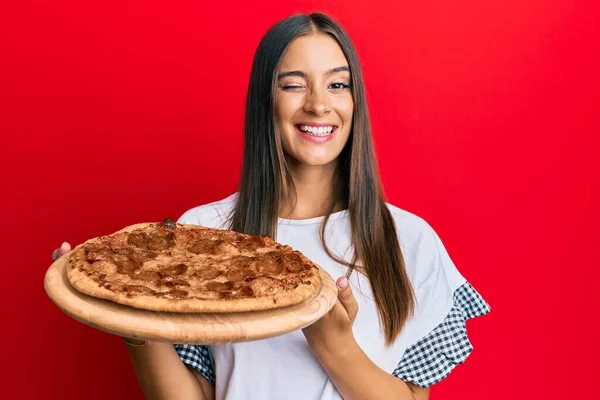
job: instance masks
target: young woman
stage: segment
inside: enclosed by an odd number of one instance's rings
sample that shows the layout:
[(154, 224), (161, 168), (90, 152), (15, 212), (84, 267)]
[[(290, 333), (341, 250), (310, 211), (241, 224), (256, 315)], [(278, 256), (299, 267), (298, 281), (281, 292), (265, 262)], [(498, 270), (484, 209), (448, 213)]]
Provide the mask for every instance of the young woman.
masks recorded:
[[(326, 400), (341, 399), (428, 399), (429, 387), (446, 377), (453, 368), (464, 361), (472, 349), (466, 334), (465, 320), (488, 313), (490, 308), (458, 272), (436, 233), (427, 223), (415, 215), (385, 203), (377, 167), (360, 65), (353, 45), (340, 26), (323, 14), (291, 16), (272, 27), (261, 40), (254, 58), (246, 106), (244, 158), (239, 191), (225, 199), (187, 211), (178, 222), (237, 230), (250, 234), (268, 235), (301, 251), (337, 278), (339, 301), (329, 314), (305, 329), (270, 339), (244, 343), (206, 346), (140, 342), (125, 339), (143, 391), (149, 399), (279, 399)], [(71, 250), (66, 243), (54, 256)]]

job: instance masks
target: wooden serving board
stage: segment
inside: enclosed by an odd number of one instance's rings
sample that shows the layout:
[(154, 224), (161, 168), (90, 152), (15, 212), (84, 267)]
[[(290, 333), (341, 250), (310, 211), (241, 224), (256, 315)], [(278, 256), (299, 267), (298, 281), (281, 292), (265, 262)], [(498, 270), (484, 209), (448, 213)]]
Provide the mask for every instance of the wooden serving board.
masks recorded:
[(173, 313), (150, 311), (135, 308), (82, 294), (72, 287), (66, 276), (66, 265), (69, 253), (56, 260), (46, 272), (44, 283), (46, 292), (52, 301), (65, 313), (75, 319), (91, 327), (113, 334), (125, 337), (145, 340), (193, 344), (211, 344), (241, 342), (273, 337), (306, 327), (325, 315), (337, 302), (337, 289), (334, 281), (328, 273), (319, 267), (322, 279), (322, 289), (315, 297), (293, 306), (270, 310), (238, 313)]

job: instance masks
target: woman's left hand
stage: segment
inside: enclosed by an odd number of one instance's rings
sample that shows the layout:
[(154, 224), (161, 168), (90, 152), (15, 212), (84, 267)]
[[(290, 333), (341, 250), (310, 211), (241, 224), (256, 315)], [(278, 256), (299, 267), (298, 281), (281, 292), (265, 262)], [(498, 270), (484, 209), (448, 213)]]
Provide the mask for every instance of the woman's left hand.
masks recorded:
[(334, 307), (325, 315), (317, 321), (302, 330), (310, 347), (317, 356), (322, 352), (334, 353), (337, 349), (344, 348), (346, 344), (354, 340), (352, 329), (353, 324), (358, 312), (358, 303), (353, 295), (348, 281), (346, 277), (341, 277), (336, 282), (338, 289), (338, 300)]

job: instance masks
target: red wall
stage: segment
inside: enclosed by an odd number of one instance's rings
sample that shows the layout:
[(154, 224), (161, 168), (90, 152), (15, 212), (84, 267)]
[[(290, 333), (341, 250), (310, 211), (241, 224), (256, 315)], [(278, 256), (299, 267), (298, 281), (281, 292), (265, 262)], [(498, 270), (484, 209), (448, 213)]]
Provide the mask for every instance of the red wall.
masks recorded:
[(433, 390), (432, 399), (583, 399), (597, 381), (598, 348), (596, 338), (598, 259), (593, 247), (598, 241), (600, 178), (598, 137), (600, 12), (595, 2), (556, 0), (371, 1), (353, 5), (347, 1), (208, 2), (184, 0), (173, 2), (117, 2), (22, 1), (3, 4), (0, 14), (0, 107), (3, 257), (0, 302), (3, 316), (1, 385), (6, 399), (71, 399), (142, 398), (120, 339), (87, 327), (62, 314), (47, 298), (42, 285), (52, 250), (65, 239), (74, 244), (138, 221), (175, 217), (192, 206), (223, 197), (235, 189), (241, 156), (243, 105), (252, 54), (263, 32), (275, 21), (297, 11), (326, 10), (341, 21), (353, 37), (363, 62), (381, 167), (390, 201), (426, 218), (440, 233), (457, 265), (493, 307), (490, 315), (468, 323), (475, 350), (467, 362)]

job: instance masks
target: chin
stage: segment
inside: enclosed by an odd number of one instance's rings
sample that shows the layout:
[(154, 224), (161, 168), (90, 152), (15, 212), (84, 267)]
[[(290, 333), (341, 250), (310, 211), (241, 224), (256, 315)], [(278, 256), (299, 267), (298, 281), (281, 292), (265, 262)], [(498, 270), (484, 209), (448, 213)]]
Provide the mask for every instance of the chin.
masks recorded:
[(315, 161), (305, 162), (301, 161), (300, 163), (307, 166), (316, 167), (324, 167), (331, 164), (331, 161), (328, 162), (324, 161)]
[(313, 167), (317, 167), (322, 166), (322, 167), (327, 166), (333, 163), (336, 159), (335, 157), (329, 157), (325, 158), (319, 157), (299, 157), (294, 159), (300, 164)]

